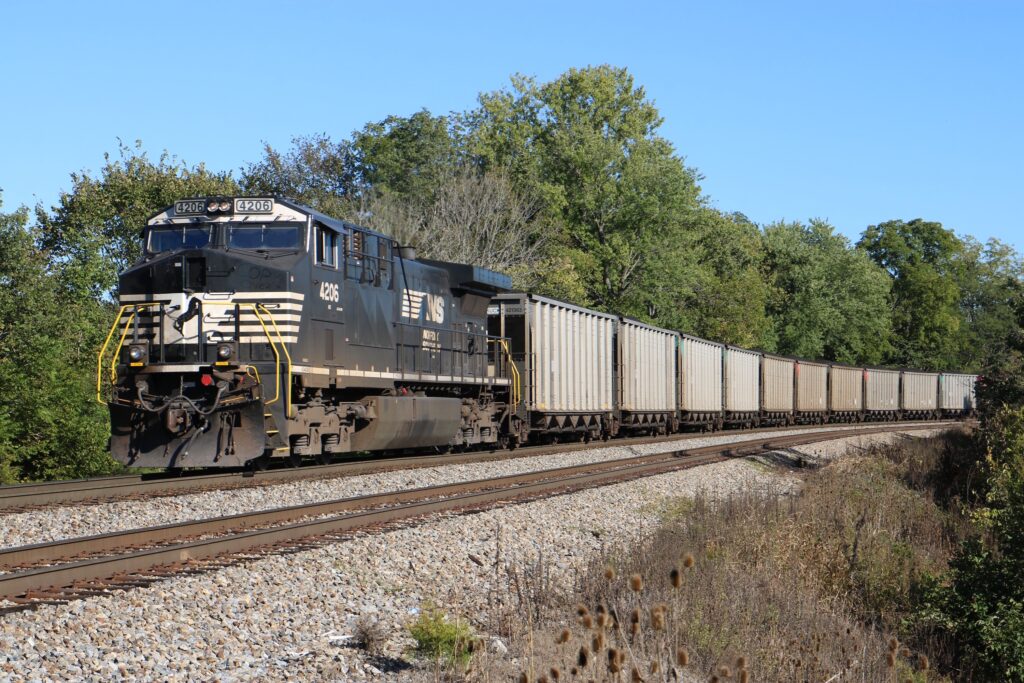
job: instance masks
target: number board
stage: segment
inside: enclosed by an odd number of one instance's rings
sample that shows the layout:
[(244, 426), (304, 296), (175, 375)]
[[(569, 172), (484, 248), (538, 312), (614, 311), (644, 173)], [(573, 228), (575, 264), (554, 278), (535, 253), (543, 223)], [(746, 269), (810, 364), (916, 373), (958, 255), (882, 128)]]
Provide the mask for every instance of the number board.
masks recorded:
[(274, 210), (274, 201), (270, 199), (235, 198), (234, 203), (234, 213), (239, 214), (257, 214), (272, 213)]
[(206, 201), (202, 199), (196, 199), (192, 200), (182, 200), (174, 202), (174, 213), (176, 216), (199, 215), (205, 214), (206, 210)]

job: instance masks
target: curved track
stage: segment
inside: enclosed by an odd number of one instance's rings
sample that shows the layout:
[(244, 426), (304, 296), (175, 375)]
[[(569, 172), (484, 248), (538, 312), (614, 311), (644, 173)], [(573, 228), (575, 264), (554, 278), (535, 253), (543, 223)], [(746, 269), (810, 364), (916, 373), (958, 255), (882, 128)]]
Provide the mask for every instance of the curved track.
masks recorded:
[[(334, 478), (405, 469), (484, 462), (502, 459), (522, 458), (606, 446), (626, 446), (677, 441), (708, 437), (709, 433), (694, 433), (652, 437), (639, 437), (606, 442), (572, 443), (526, 447), (513, 451), (502, 450), (476, 451), (454, 454), (414, 455), (383, 458), (370, 456), (331, 464), (257, 471), (198, 471), (194, 473), (154, 473), (4, 486), (0, 486), (0, 512), (10, 512), (73, 504), (87, 504), (122, 499), (177, 495), (183, 493), (268, 485), (305, 480)], [(791, 431), (800, 427), (782, 427), (720, 433), (766, 434), (782, 430)], [(921, 425), (940, 427), (956, 423), (951, 421), (938, 422), (903, 422), (900, 428), (917, 428)], [(891, 423), (886, 423), (886, 431), (898, 428)], [(802, 429), (817, 429), (820, 434), (821, 426), (809, 426)], [(853, 425), (836, 425), (851, 430)]]
[(511, 475), (503, 477), (350, 498), (7, 549), (0, 551), (0, 564), (10, 573), (0, 574), (0, 596), (9, 602), (0, 611), (9, 611), (150, 584), (165, 577), (209, 569), (276, 552), (291, 552), (343, 539), (355, 531), (377, 529), (440, 512), (459, 513), (588, 488), (804, 444), (879, 433), (932, 429), (950, 425), (946, 422), (836, 430), (784, 436), (764, 436), (743, 441)]

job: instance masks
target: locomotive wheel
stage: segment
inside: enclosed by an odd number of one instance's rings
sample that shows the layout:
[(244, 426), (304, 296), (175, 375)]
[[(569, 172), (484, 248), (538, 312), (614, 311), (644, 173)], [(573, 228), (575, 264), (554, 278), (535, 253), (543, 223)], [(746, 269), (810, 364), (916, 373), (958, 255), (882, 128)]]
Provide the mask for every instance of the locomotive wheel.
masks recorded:
[(333, 459), (332, 454), (323, 451), (315, 456), (314, 455), (314, 460), (317, 465), (327, 465), (331, 463)]
[(295, 468), (301, 467), (303, 463), (303, 456), (290, 451), (287, 457), (287, 461), (289, 466)]

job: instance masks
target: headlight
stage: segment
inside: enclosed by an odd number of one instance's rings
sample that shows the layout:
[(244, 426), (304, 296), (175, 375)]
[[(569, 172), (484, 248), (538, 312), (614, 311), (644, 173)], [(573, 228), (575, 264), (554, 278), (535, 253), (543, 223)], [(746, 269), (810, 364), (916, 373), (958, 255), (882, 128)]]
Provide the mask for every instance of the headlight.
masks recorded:
[(137, 345), (133, 345), (129, 347), (128, 354), (129, 360), (132, 362), (141, 362), (146, 356), (145, 348)]
[(217, 356), (218, 360), (225, 361), (231, 358), (233, 354), (233, 349), (232, 345), (228, 344), (220, 344), (217, 348)]

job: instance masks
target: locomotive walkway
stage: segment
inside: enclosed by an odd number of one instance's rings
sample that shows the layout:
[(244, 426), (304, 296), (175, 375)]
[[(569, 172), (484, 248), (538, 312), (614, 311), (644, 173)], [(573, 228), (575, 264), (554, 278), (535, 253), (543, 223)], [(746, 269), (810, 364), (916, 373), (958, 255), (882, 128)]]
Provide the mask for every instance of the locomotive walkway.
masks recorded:
[[(0, 552), (0, 562), (10, 573), (0, 575), (0, 595), (9, 599), (6, 612), (154, 583), (166, 577), (209, 570), (269, 554), (293, 552), (349, 538), (355, 532), (369, 532), (404, 525), (436, 513), (457, 514), (535, 499), (765, 452), (833, 439), (898, 431), (929, 430), (955, 424), (948, 421), (841, 429), (785, 436), (767, 434), (744, 441), (517, 474), (509, 476), (335, 500), (330, 501), (7, 549)], [(476, 454), (463, 455), (503, 457), (508, 454)], [(438, 456), (426, 456), (431, 463), (438, 464)]]

